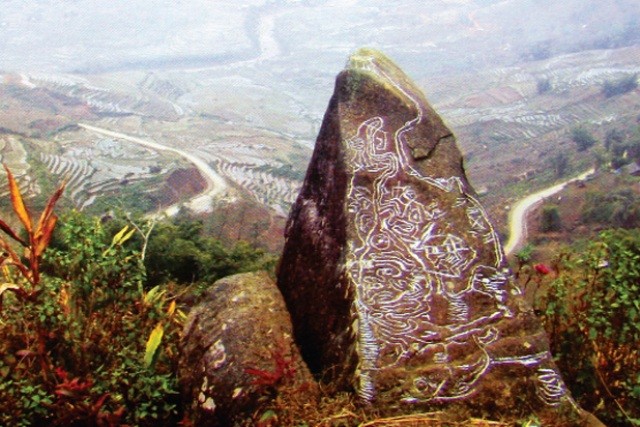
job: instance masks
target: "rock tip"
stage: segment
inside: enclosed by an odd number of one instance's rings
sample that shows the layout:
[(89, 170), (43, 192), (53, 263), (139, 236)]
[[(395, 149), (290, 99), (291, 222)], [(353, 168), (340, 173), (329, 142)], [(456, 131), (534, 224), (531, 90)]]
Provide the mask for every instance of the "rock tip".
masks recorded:
[(361, 77), (365, 76), (381, 85), (387, 89), (395, 93), (402, 99), (406, 100), (408, 91), (416, 98), (426, 102), (422, 90), (404, 72), (396, 63), (383, 53), (376, 49), (368, 47), (361, 47), (349, 56), (344, 72), (350, 75), (357, 75)]
[(377, 66), (386, 65), (392, 65), (395, 69), (397, 67), (385, 54), (375, 48), (367, 47), (361, 47), (351, 54), (347, 62), (346, 69), (362, 69), (365, 64), (376, 64)]

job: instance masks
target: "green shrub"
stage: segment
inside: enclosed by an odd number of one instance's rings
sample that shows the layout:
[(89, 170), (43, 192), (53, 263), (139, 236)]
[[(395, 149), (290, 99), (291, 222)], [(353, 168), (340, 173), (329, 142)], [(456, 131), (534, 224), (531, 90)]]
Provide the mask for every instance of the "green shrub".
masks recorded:
[(628, 75), (617, 80), (613, 81), (608, 80), (604, 82), (603, 87), (603, 93), (607, 98), (626, 93), (630, 92), (634, 90), (638, 87), (638, 73), (634, 74)]
[(203, 235), (201, 222), (181, 215), (171, 221), (146, 220), (125, 215), (100, 219), (69, 211), (59, 221), (53, 210), (65, 187), (56, 190), (36, 224), (24, 203), (16, 182), (7, 169), (11, 197), (10, 203), (24, 229), (18, 232), (0, 219), (0, 247), (4, 255), (0, 259), (0, 361), (0, 425), (108, 426), (117, 425), (153, 426), (176, 425), (183, 414), (177, 381), (178, 335), (185, 316), (177, 306), (176, 295), (184, 293), (175, 282), (199, 282), (203, 289), (215, 279), (238, 272), (271, 267), (273, 257), (242, 242), (231, 248)]
[(147, 287), (173, 281), (183, 284), (197, 283), (199, 288), (206, 287), (218, 279), (235, 273), (253, 271), (261, 269), (271, 270), (275, 264), (275, 257), (242, 241), (238, 242), (232, 247), (228, 247), (219, 240), (204, 235), (202, 221), (189, 218), (185, 216), (179, 216), (170, 220), (158, 223), (150, 236), (147, 253), (144, 261), (147, 273)]
[(612, 227), (623, 228), (632, 228), (640, 225), (640, 196), (630, 189), (623, 189), (605, 193), (599, 192), (589, 192), (586, 196), (585, 204), (581, 213), (581, 217), (582, 221), (588, 224), (605, 224)]
[(569, 157), (566, 152), (562, 151), (553, 155), (550, 159), (550, 164), (555, 175), (555, 177), (560, 178), (566, 175), (568, 171), (569, 167)]
[(578, 151), (586, 151), (597, 143), (597, 139), (583, 126), (579, 126), (572, 129), (571, 134), (571, 138), (577, 145)]
[(548, 92), (551, 91), (552, 87), (551, 81), (547, 78), (543, 78), (545, 79), (541, 79), (537, 80), (537, 93), (539, 94), (543, 94)]
[[(58, 247), (44, 254), (57, 218), (52, 212), (56, 197), (47, 206), (37, 225), (33, 221), (10, 174), (12, 204), (27, 233), (17, 233), (1, 220), (0, 227), (8, 237), (25, 247), (25, 257), (21, 257), (7, 240), (0, 238), (0, 243), (8, 255), (3, 259), (0, 316), (0, 425), (57, 425), (61, 426), (108, 425), (175, 425), (181, 416), (177, 389), (176, 364), (178, 333), (184, 316), (177, 308), (169, 287), (144, 291), (145, 270), (138, 249), (126, 246), (133, 234), (127, 226), (114, 235), (106, 232), (102, 222), (74, 213), (62, 220), (57, 233)], [(20, 234), (28, 234), (28, 239), (21, 238)], [(41, 274), (41, 265), (47, 273)]]
[(586, 409), (592, 411), (608, 425), (640, 425), (640, 330), (640, 230), (614, 230), (604, 232), (584, 250), (570, 251), (559, 256), (554, 263), (556, 275), (546, 286), (544, 293), (536, 302), (537, 310), (541, 314), (550, 339), (552, 351), (567, 383), (578, 402)]
[(556, 232), (562, 230), (562, 224), (559, 212), (557, 206), (553, 205), (545, 205), (542, 210), (540, 222), (540, 231), (545, 232)]

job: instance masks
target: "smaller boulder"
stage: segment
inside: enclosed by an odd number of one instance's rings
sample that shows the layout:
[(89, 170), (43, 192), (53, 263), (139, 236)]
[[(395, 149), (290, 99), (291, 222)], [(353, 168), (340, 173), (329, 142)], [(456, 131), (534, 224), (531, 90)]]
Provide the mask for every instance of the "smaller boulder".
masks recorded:
[(278, 387), (289, 382), (293, 384), (301, 384), (314, 381), (292, 340), (292, 328), (290, 318), (278, 288), (266, 272), (259, 272), (234, 275), (217, 281), (207, 290), (204, 300), (190, 312), (183, 331), (179, 372), (183, 395), (192, 402), (187, 414), (197, 426), (231, 426), (259, 413), (262, 406), (268, 404)]

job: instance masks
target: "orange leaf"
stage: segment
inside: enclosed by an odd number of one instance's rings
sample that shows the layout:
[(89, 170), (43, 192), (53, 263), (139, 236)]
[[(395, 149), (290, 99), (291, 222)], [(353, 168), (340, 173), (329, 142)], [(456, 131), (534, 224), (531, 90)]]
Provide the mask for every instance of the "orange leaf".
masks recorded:
[(46, 224), (39, 224), (38, 228), (38, 232), (35, 237), (35, 242), (34, 255), (39, 258), (46, 249), (47, 248), (53, 233), (58, 218), (54, 213), (48, 217)]
[(35, 234), (37, 239), (41, 238), (40, 236), (45, 235), (45, 230), (49, 227), (50, 223), (50, 219), (53, 214), (53, 210), (55, 205), (63, 194), (67, 182), (63, 182), (60, 186), (50, 198), (47, 203), (44, 210), (41, 215), (39, 220), (37, 229)]
[(12, 174), (6, 165), (3, 165), (6, 171), (9, 184), (9, 188), (11, 196), (11, 199), (14, 210), (21, 221), (30, 235), (32, 234), (32, 223), (30, 215), (25, 205), (17, 183), (14, 178)]

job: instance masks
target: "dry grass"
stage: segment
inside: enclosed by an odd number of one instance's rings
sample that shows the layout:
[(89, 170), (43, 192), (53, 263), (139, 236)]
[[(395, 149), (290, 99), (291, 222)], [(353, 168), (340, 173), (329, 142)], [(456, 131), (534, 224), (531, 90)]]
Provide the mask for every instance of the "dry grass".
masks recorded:
[(248, 425), (260, 427), (396, 427), (461, 427), (465, 426), (480, 427), (513, 427), (515, 422), (499, 421), (494, 421), (471, 417), (466, 413), (456, 411), (448, 412), (431, 412), (392, 416), (388, 414), (382, 414), (377, 408), (369, 406), (363, 406), (354, 394), (345, 392), (336, 393), (322, 388), (316, 384), (291, 384), (278, 386), (277, 393), (269, 403), (254, 414)]
[(381, 418), (373, 420), (360, 424), (359, 427), (446, 427), (468, 426), (485, 427), (512, 427), (513, 424), (509, 423), (474, 418), (461, 421), (451, 421), (441, 412), (432, 413), (408, 415), (385, 418)]

